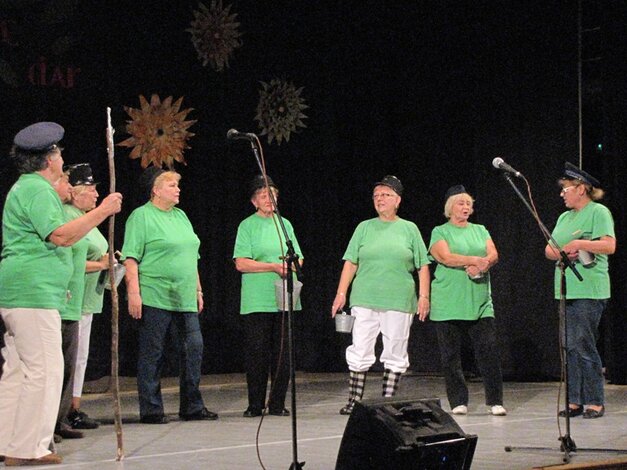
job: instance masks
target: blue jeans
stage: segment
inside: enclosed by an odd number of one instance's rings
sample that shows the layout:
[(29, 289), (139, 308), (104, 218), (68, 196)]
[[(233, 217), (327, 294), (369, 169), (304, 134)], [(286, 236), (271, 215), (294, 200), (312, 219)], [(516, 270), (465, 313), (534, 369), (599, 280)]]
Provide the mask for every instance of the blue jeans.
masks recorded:
[(568, 367), (569, 403), (583, 405), (604, 405), (604, 378), (602, 370), (602, 362), (596, 346), (599, 335), (598, 328), (602, 314), (608, 300), (586, 299), (578, 299), (566, 301), (566, 329), (567, 333), (566, 344)]
[(180, 360), (179, 370), (180, 376), (180, 397), (179, 416), (191, 415), (200, 411), (205, 407), (199, 388), (203, 350), (203, 341), (198, 318), (198, 312), (174, 312), (143, 305), (141, 322), (139, 332), (139, 344), (137, 377), (140, 412), (141, 417), (164, 414), (164, 410), (160, 384), (161, 373), (164, 357), (165, 342), (170, 325), (174, 324), (177, 337)]

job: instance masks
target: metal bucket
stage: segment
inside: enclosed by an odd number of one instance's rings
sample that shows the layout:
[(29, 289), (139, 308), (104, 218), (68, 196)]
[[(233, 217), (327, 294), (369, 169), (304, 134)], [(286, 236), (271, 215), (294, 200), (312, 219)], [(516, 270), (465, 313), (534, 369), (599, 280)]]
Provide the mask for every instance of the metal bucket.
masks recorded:
[[(111, 284), (109, 280), (109, 269), (101, 271), (96, 287), (96, 291), (98, 294), (102, 294), (105, 288), (109, 290), (111, 289)], [(124, 265), (120, 263), (115, 263), (114, 265), (115, 285), (117, 289), (121, 281), (125, 277), (126, 269)]]
[(355, 319), (352, 315), (348, 314), (343, 310), (335, 315), (335, 322), (336, 332), (345, 333), (351, 333)]
[[(276, 301), (277, 309), (281, 311), (288, 311), (288, 302), (287, 283), (284, 279), (279, 279), (275, 281), (275, 297)], [(303, 284), (299, 280), (294, 279), (293, 284), (293, 305), (294, 307), (299, 303), (300, 294)]]

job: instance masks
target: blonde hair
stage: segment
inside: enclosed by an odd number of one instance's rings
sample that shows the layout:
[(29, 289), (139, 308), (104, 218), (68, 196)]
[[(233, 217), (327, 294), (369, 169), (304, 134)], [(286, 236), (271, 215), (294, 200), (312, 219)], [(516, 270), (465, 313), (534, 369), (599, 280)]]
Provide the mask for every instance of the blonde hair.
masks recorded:
[(153, 192), (154, 188), (159, 187), (163, 184), (169, 181), (175, 181), (179, 182), (181, 179), (181, 175), (175, 171), (171, 170), (167, 170), (157, 176), (154, 181), (151, 190), (151, 200), (154, 196)]
[(459, 193), (449, 197), (445, 203), (444, 210), (444, 216), (448, 219), (450, 219), (453, 205), (460, 199), (464, 198), (470, 200), (471, 204), (471, 210), (470, 215), (475, 211), (472, 207), (474, 203), (474, 199), (467, 193)]

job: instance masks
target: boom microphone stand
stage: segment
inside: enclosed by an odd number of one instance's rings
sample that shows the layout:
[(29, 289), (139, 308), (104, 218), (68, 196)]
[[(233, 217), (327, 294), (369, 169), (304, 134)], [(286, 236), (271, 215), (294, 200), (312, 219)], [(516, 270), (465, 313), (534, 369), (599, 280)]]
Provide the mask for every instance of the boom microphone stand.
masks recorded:
[[(512, 187), (517, 195), (527, 208), (539, 226), (548, 243), (550, 243), (559, 251), (560, 257), (559, 263), (560, 273), (560, 294), (558, 311), (559, 317), (559, 332), (562, 345), (563, 378), (565, 386), (564, 408), (567, 412), (565, 416), (566, 431), (565, 435), (559, 437), (560, 443), (560, 450), (564, 453), (563, 462), (568, 463), (571, 459), (571, 453), (578, 451), (577, 447), (570, 434), (570, 414), (568, 413), (569, 403), (568, 366), (568, 359), (567, 348), (568, 342), (567, 327), (566, 304), (566, 281), (565, 272), (566, 268), (571, 269), (579, 281), (583, 281), (583, 278), (566, 254), (554, 239), (535, 211), (512, 180), (511, 173), (506, 170), (502, 172), (504, 177)], [(511, 452), (515, 450), (541, 450), (552, 451), (553, 449), (549, 447), (533, 447), (505, 446), (504, 451)], [(586, 450), (592, 452), (624, 452), (623, 450), (613, 449), (592, 448), (582, 449), (578, 450)], [(520, 177), (525, 178), (519, 172)]]
[[(293, 272), (295, 271), (299, 279), (303, 276), (298, 261), (299, 256), (295, 252), (292, 240), (290, 239), (276, 201), (273, 191), (268, 191), (287, 249), (284, 259), (287, 273), (286, 280), (286, 285), (288, 305), (288, 336), (289, 368), (291, 387), (291, 413), (292, 435), (292, 463), (288, 470), (302, 470), (305, 462), (298, 462), (297, 435), (296, 383), (295, 376), (295, 359), (293, 325)], [(249, 140), (258, 166), (262, 174), (265, 175), (265, 173), (260, 154), (260, 150), (257, 145), (258, 139), (256, 135), (252, 134), (241, 134), (245, 139)], [(228, 137), (231, 138), (241, 138), (239, 137)], [(232, 136), (234, 134), (229, 131)]]

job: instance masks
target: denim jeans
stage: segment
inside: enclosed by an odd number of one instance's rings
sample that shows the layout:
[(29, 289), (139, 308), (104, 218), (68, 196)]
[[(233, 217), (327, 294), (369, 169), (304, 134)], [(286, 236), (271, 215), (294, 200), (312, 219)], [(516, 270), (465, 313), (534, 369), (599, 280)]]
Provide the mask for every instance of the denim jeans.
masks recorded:
[(586, 299), (578, 299), (566, 301), (566, 329), (567, 333), (566, 344), (568, 367), (569, 403), (583, 405), (604, 405), (604, 378), (602, 370), (602, 362), (596, 346), (599, 335), (598, 328), (602, 314), (608, 300)]
[(143, 305), (142, 310), (142, 315), (139, 333), (139, 344), (137, 377), (140, 412), (141, 417), (152, 415), (164, 415), (164, 410), (160, 384), (161, 373), (164, 357), (165, 342), (170, 325), (174, 323), (180, 357), (179, 373), (180, 393), (179, 415), (183, 416), (197, 413), (203, 409), (204, 403), (199, 388), (203, 350), (203, 341), (198, 318), (198, 312), (174, 312)]
[(451, 408), (461, 405), (468, 405), (469, 398), (461, 363), (461, 342), (463, 333), (467, 333), (472, 342), (478, 368), (483, 379), (485, 394), (485, 403), (490, 406), (503, 404), (503, 391), (500, 355), (497, 346), (494, 318), (490, 317), (471, 321), (458, 320), (440, 321), (435, 322), (448, 400)]

